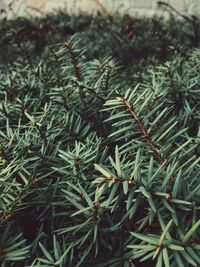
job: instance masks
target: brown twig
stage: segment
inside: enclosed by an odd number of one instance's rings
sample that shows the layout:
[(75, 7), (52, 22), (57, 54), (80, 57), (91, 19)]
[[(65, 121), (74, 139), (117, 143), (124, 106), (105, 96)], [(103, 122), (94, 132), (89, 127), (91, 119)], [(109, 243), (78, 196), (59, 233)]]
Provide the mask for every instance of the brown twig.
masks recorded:
[[(73, 66), (77, 80), (80, 82), (84, 81), (83, 80), (81, 74), (80, 69), (78, 65), (78, 61), (72, 48), (70, 44), (68, 43), (70, 42), (65, 42), (65, 44), (64, 45), (68, 53), (71, 60), (71, 62)], [(80, 88), (80, 96), (83, 101), (84, 98), (84, 93), (83, 91), (84, 87), (82, 86), (78, 87)]]
[[(62, 99), (63, 99), (63, 104), (66, 111), (70, 110), (69, 109), (67, 98), (64, 93), (65, 89), (64, 91), (64, 87), (65, 87), (63, 82), (61, 78), (59, 72), (57, 75), (57, 79), (59, 83), (63, 90), (63, 93), (60, 94)], [(56, 62), (59, 69), (60, 71), (60, 68), (59, 59), (57, 55), (52, 47), (49, 47), (50, 52), (51, 52), (54, 57)]]
[(170, 9), (178, 15), (183, 18), (190, 23), (194, 24), (193, 23), (193, 20), (181, 13), (177, 10), (171, 5), (167, 3), (160, 1), (158, 1), (157, 4), (161, 6), (164, 6)]
[(151, 149), (161, 164), (166, 165), (167, 165), (168, 160), (163, 157), (162, 156), (159, 151), (157, 147), (153, 142), (151, 138), (151, 137), (147, 131), (144, 127), (142, 120), (139, 118), (137, 114), (131, 106), (130, 104), (125, 98), (121, 97), (122, 102), (125, 104), (127, 110), (131, 115), (132, 117), (139, 127), (139, 128), (143, 135), (146, 139), (148, 144), (151, 148)]
[(176, 14), (181, 17), (189, 23), (192, 24), (194, 33), (194, 38), (193, 43), (194, 41), (195, 46), (197, 46), (199, 42), (199, 30), (197, 26), (198, 26), (196, 22), (196, 18), (195, 16), (191, 16), (191, 18), (181, 13), (171, 5), (167, 3), (160, 1), (158, 1), (157, 4), (161, 6), (164, 6), (168, 8), (174, 12)]
[(105, 81), (105, 90), (107, 91), (109, 87), (110, 75), (111, 75), (112, 67), (109, 63), (107, 70)]
[(79, 180), (81, 176), (80, 163), (81, 160), (80, 157), (75, 157), (74, 159), (75, 167), (77, 178), (77, 180)]
[(81, 82), (82, 80), (81, 73), (78, 65), (78, 61), (73, 50), (71, 46), (68, 42), (64, 42), (66, 43), (64, 45), (70, 57), (72, 65), (73, 65), (75, 73), (76, 76), (78, 81)]
[(96, 4), (99, 5), (99, 6), (106, 15), (111, 22), (113, 18), (111, 14), (109, 13), (111, 12), (108, 12), (104, 5), (100, 2), (98, 1), (100, 0), (95, 0)]

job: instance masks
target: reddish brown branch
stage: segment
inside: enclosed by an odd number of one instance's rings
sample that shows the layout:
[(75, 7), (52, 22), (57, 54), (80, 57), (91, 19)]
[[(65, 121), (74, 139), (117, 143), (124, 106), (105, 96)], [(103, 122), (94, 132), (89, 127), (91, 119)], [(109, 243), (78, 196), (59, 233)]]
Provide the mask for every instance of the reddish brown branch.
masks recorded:
[[(64, 42), (66, 43), (64, 45), (68, 53), (71, 60), (71, 62), (73, 66), (76, 77), (79, 82), (82, 82), (83, 80), (82, 78), (80, 69), (78, 65), (78, 61), (74, 52), (71, 46), (68, 42)], [(80, 93), (80, 97), (83, 101), (84, 97), (84, 93), (83, 91), (84, 87), (81, 85), (80, 87), (79, 85)]]
[(78, 62), (76, 58), (75, 54), (72, 48), (69, 43), (65, 42), (65, 47), (70, 57), (72, 65), (73, 65), (75, 73), (76, 76), (78, 81), (81, 82), (82, 80), (81, 74), (80, 70), (78, 66)]
[(152, 140), (151, 137), (147, 131), (144, 127), (142, 120), (139, 118), (137, 114), (131, 106), (130, 104), (125, 98), (121, 97), (122, 102), (125, 104), (127, 110), (131, 115), (132, 117), (139, 127), (139, 128), (143, 135), (146, 139), (148, 144), (151, 148), (151, 149), (161, 164), (166, 165), (167, 165), (168, 160), (163, 157), (162, 156), (159, 151), (157, 147)]
[(162, 1), (158, 1), (157, 4), (160, 6), (164, 6), (170, 9), (178, 15), (190, 23), (193, 23), (193, 20), (181, 13), (171, 5), (168, 3)]

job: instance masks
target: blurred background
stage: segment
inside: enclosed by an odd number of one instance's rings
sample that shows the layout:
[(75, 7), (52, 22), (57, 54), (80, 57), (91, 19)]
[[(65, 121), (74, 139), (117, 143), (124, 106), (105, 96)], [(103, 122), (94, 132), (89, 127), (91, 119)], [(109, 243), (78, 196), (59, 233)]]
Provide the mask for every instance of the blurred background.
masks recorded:
[[(99, 12), (109, 13), (112, 14), (119, 13), (122, 15), (126, 13), (127, 14), (135, 16), (139, 16), (143, 15), (148, 16), (152, 16), (161, 12), (165, 12), (166, 6), (159, 6), (157, 0), (55, 0), (0, 0), (1, 18), (5, 18), (5, 16), (13, 17), (14, 16), (22, 16), (35, 15), (40, 16), (52, 11), (59, 10), (64, 10), (69, 13), (78, 13), (83, 12), (89, 14), (96, 14)], [(175, 8), (180, 12), (191, 15), (200, 15), (200, 0), (165, 0), (161, 2), (171, 5)], [(166, 17), (169, 14), (166, 12)]]

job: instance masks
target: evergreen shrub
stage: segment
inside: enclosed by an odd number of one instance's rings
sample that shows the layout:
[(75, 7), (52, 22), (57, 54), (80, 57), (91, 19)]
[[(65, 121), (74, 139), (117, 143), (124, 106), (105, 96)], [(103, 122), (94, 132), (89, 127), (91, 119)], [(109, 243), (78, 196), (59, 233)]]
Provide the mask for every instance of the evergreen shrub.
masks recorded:
[(175, 51), (172, 59), (159, 65), (149, 66), (148, 70), (133, 77), (128, 75), (113, 57), (103, 56), (99, 59), (95, 59), (82, 50), (83, 38), (77, 43), (77, 35), (62, 44), (56, 45), (50, 44), (45, 53), (35, 59), (33, 54), (16, 54), (16, 59), (4, 69), (1, 62), (0, 119), (0, 260), (2, 267), (14, 266), (107, 267), (137, 267), (141, 266), (172, 267), (200, 266), (200, 238), (199, 153), (200, 131), (199, 127), (200, 69), (200, 49), (188, 50), (186, 57)]

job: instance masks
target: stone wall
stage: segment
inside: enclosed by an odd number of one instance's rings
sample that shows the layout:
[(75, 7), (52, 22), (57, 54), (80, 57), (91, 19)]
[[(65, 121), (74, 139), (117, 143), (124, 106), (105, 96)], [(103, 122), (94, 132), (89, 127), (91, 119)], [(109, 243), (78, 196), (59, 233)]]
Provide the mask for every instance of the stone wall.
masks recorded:
[[(157, 5), (157, 0), (0, 0), (0, 9), (5, 9), (9, 12), (9, 16), (26, 15), (40, 15), (60, 9), (65, 10), (70, 13), (77, 13), (82, 12), (96, 15), (95, 14), (99, 11), (104, 13), (113, 14), (118, 13), (123, 14), (127, 13), (134, 16), (139, 16), (143, 15), (147, 16), (151, 16), (155, 14), (167, 14), (166, 9)], [(180, 12), (186, 14), (200, 15), (200, 0), (165, 0), (161, 2), (165, 2), (170, 4)], [(12, 10), (9, 9), (12, 5)]]

